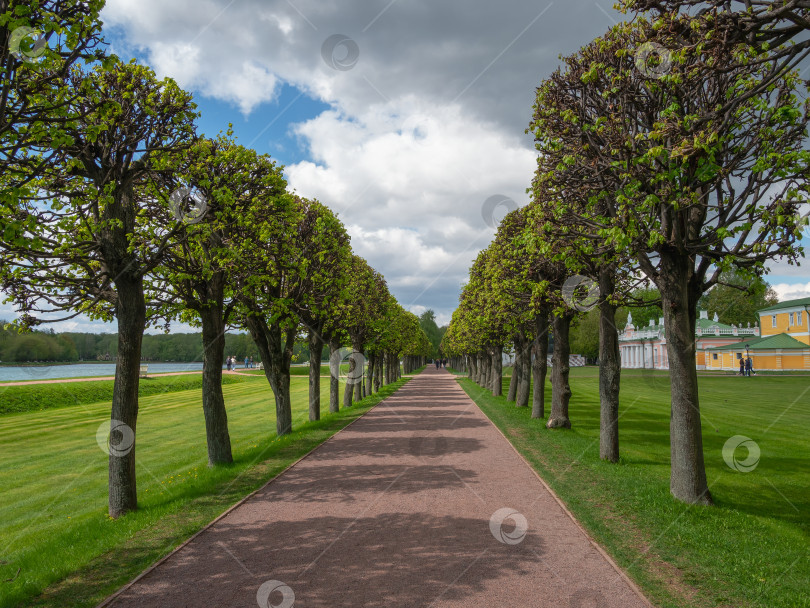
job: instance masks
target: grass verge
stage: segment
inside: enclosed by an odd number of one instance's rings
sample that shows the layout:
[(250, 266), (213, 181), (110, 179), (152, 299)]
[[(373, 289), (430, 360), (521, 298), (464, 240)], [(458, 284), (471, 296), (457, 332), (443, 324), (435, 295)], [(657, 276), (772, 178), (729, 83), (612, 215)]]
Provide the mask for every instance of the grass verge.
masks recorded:
[[(281, 438), (276, 437), (273, 397), (266, 380), (249, 378), (224, 387), (234, 458), (233, 465), (211, 469), (206, 466), (205, 432), (198, 390), (156, 395), (142, 399), (138, 424), (138, 458), (139, 510), (113, 521), (106, 514), (107, 455), (96, 444), (95, 430), (109, 417), (109, 404), (103, 403), (46, 412), (5, 416), (0, 421), (0, 485), (3, 489), (2, 516), (0, 520), (0, 606), (93, 606), (226, 510), (389, 395), (408, 380), (400, 381), (336, 414), (327, 414), (318, 422), (307, 422), (307, 379), (294, 377), (292, 385), (294, 432)], [(328, 400), (328, 378), (321, 387)]]
[[(707, 477), (716, 507), (697, 507), (678, 503), (669, 494), (669, 385), (666, 373), (623, 373), (620, 413), (621, 462), (613, 465), (599, 460), (599, 412), (598, 371), (594, 368), (572, 369), (571, 382), (573, 393), (570, 410), (573, 430), (546, 430), (544, 421), (530, 419), (530, 408), (517, 408), (503, 397), (496, 398), (466, 378), (458, 382), (565, 503), (580, 522), (642, 588), (655, 604), (662, 607), (723, 607), (810, 608), (810, 554), (807, 547), (810, 530), (810, 402), (806, 378), (773, 377), (769, 378), (700, 377), (701, 404)], [(746, 473), (731, 467), (749, 457), (745, 446), (725, 453), (732, 466), (724, 462), (724, 447), (737, 436), (753, 439), (761, 455), (753, 470)]]
[[(12, 413), (40, 411), (73, 406), (89, 404), (112, 400), (114, 381), (110, 380), (60, 383), (7, 386), (0, 384), (0, 415)], [(143, 397), (187, 390), (202, 390), (202, 374), (168, 376), (155, 376), (139, 379), (139, 396)], [(223, 386), (241, 382), (245, 379), (235, 375), (223, 375)]]

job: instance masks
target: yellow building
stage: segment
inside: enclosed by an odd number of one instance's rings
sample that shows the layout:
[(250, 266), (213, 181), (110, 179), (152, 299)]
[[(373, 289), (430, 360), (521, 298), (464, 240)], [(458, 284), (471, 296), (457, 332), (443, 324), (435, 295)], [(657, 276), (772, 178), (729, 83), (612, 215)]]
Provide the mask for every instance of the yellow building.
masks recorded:
[(751, 357), (754, 371), (810, 371), (810, 297), (782, 302), (759, 311), (761, 337), (746, 340), (705, 350), (705, 369), (713, 370), (739, 371), (740, 361)]
[(786, 301), (758, 311), (760, 317), (761, 337), (765, 337), (775, 335), (786, 334), (805, 344), (810, 345), (810, 297)]

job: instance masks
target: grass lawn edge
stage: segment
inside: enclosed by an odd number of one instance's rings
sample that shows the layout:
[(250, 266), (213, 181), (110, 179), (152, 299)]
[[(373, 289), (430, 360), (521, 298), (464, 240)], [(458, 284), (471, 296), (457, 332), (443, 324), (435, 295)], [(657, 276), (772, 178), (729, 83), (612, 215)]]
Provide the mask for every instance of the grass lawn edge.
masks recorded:
[[(617, 573), (628, 585), (644, 604), (650, 608), (654, 608), (654, 604), (646, 597), (641, 589), (596, 540), (590, 534), (577, 519), (562, 500), (543, 478), (535, 468), (518, 449), (501, 429), (478, 404), (472, 396), (461, 386), (470, 399), (487, 419), (495, 430), (499, 433), (521, 460), (536, 477), (566, 515), (597, 551), (604, 557)], [(468, 378), (456, 374), (456, 381)]]
[[(96, 608), (103, 608), (109, 605), (122, 594), (194, 540), (232, 512), (252, 498), (258, 493), (277, 480), (300, 462), (309, 457), (339, 434), (364, 417), (383, 403), (400, 389), (403, 385), (409, 381), (410, 377), (404, 377), (388, 386), (396, 385), (392, 393), (379, 400), (365, 411), (337, 430), (311, 449), (289, 464), (259, 487), (255, 489), (223, 512), (149, 567), (98, 604)], [(365, 398), (372, 397), (380, 393), (376, 393)], [(353, 403), (352, 408), (361, 403)]]
[[(270, 451), (231, 478), (223, 479), (221, 484), (225, 489), (220, 493), (218, 487), (214, 492), (185, 501), (180, 509), (173, 510), (145, 528), (141, 528), (116, 546), (96, 555), (90, 562), (45, 587), (37, 594), (13, 606), (52, 606), (65, 604), (80, 606), (107, 606), (135, 583), (197, 537), (315, 451), (343, 430), (367, 414), (397, 392), (410, 378), (402, 378), (394, 383), (381, 387), (380, 392), (353, 403), (352, 408), (341, 408), (339, 415), (346, 415), (329, 420), (329, 413), (314, 424), (332, 422), (327, 428), (307, 428), (309, 421), (293, 432), (297, 434), (289, 443), (279, 445), (276, 452), (269, 445)], [(196, 529), (189, 529), (177, 520), (183, 507), (199, 508), (200, 512), (218, 507), (194, 506), (204, 500), (221, 500), (224, 510), (209, 520), (192, 524)], [(153, 534), (157, 532), (157, 543), (148, 543), (145, 548), (137, 547), (146, 557), (126, 559), (122, 563), (114, 564), (133, 542), (137, 542), (139, 534)], [(243, 475), (247, 479), (242, 483), (250, 488), (248, 493), (231, 502), (241, 489), (228, 493), (228, 486), (236, 484)], [(280, 458), (286, 449), (294, 452), (288, 456), (292, 460), (271, 465), (272, 461)], [(268, 467), (268, 471), (262, 473), (262, 467)], [(324, 437), (316, 437), (320, 433), (325, 433)]]

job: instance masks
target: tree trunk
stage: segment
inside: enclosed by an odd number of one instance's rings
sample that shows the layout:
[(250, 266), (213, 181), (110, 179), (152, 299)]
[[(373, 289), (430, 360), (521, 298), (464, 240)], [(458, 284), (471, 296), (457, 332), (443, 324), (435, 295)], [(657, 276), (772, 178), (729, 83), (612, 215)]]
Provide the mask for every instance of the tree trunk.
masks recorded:
[(610, 267), (599, 270), (600, 299), (599, 354), (600, 418), (600, 458), (612, 462), (619, 462), (619, 437), (618, 416), (621, 367), (617, 329), (615, 325), (615, 315), (617, 306), (609, 301), (615, 290), (614, 268)]
[[(351, 407), (353, 402), (353, 398), (354, 386), (350, 382), (346, 382), (344, 387), (343, 406), (344, 408)], [(349, 363), (350, 367), (353, 363)]]
[(232, 463), (233, 461), (227, 416), (222, 388), (222, 371), (225, 347), (225, 319), (223, 313), (222, 298), (224, 283), (216, 277), (223, 278), (220, 272), (209, 282), (209, 302), (217, 302), (200, 310), (202, 328), (203, 352), (202, 405), (204, 413), (209, 466)]
[(507, 397), (507, 401), (516, 401), (517, 388), (519, 379), (519, 367), (517, 359), (517, 355), (520, 349), (518, 341), (514, 341), (514, 345), (515, 355), (513, 363)]
[(308, 338), (308, 342), (310, 355), (309, 360), (309, 420), (314, 421), (320, 419), (321, 384), (320, 379), (320, 367), (323, 348), (323, 340), (319, 332), (315, 330), (310, 330)]
[(492, 361), (490, 356), (485, 352), (481, 354), (482, 361), (482, 365), (484, 372), (481, 384), (482, 388), (488, 388), (491, 386), (492, 378)]
[(516, 407), (527, 407), (529, 401), (530, 383), (531, 379), (530, 370), (530, 348), (525, 338), (521, 335), (519, 356), (516, 356), (516, 364), (520, 369), (516, 393)]
[(370, 396), (373, 392), (374, 366), (374, 362), (376, 355), (374, 352), (369, 352), (369, 355), (367, 363), (366, 378), (366, 394)]
[(532, 372), (533, 376), (532, 383), (533, 387), (532, 404), (532, 418), (539, 419), (545, 417), (545, 381), (547, 373), (548, 338), (548, 311), (543, 310), (536, 318), (536, 337), (533, 348), (534, 358), (532, 365)]
[(554, 349), (552, 357), (552, 402), (551, 413), (547, 422), (547, 428), (571, 428), (569, 417), (569, 403), (571, 392), (569, 381), (569, 358), (570, 354), (569, 335), (571, 316), (568, 312), (561, 315), (555, 315), (552, 322), (554, 341)]
[(363, 354), (363, 347), (361, 343), (355, 343), (353, 346), (352, 360), (356, 363), (349, 369), (352, 369), (351, 375), (351, 379), (353, 383), (354, 391), (354, 400), (359, 402), (363, 399), (364, 377), (363, 361), (365, 360)]
[(282, 342), (282, 335), (281, 328), (277, 325), (268, 326), (264, 319), (255, 315), (248, 315), (246, 319), (246, 324), (257, 347), (262, 357), (265, 375), (272, 388), (275, 398), (277, 435), (282, 436), (291, 432), (292, 422), (290, 388), (289, 361), (285, 366), (286, 349)]
[(690, 284), (690, 267), (692, 263), (688, 257), (672, 252), (662, 252), (659, 281), (664, 316), (671, 388), (671, 419), (670, 423), (671, 467), (670, 489), (674, 497), (686, 503), (710, 505), (712, 501), (705, 474), (695, 348), (696, 305), (698, 295)]
[(138, 391), (142, 340), (146, 321), (146, 310), (142, 276), (124, 272), (115, 279), (118, 300), (116, 314), (118, 329), (118, 347), (111, 413), (111, 423), (109, 441), (109, 467), (108, 471), (109, 493), (108, 512), (111, 517), (116, 518), (137, 508), (137, 496), (135, 454), (135, 438), (138, 410)]
[(337, 367), (333, 363), (336, 358), (335, 354), (340, 348), (339, 342), (334, 339), (329, 339), (330, 359), (330, 396), (329, 409), (331, 413), (337, 413), (339, 410), (339, 361)]
[(383, 364), (384, 352), (378, 352), (375, 359), (375, 367), (374, 384), (375, 392), (379, 392), (384, 380), (383, 375)]
[(502, 368), (502, 359), (503, 347), (499, 346), (492, 349), (491, 362), (493, 370), (491, 388), (492, 396), (502, 396), (503, 371)]

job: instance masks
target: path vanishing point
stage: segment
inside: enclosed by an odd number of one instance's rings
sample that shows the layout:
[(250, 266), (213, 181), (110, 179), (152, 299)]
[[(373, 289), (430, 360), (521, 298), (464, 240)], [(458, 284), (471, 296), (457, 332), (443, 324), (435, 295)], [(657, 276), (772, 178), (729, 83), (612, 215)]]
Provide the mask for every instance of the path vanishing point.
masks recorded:
[(121, 608), (201, 606), (238, 607), (492, 607), (636, 608), (650, 606), (638, 590), (597, 545), (593, 543), (535, 473), (458, 385), (450, 373), (430, 366), (394, 394), (235, 507), (101, 605)]

